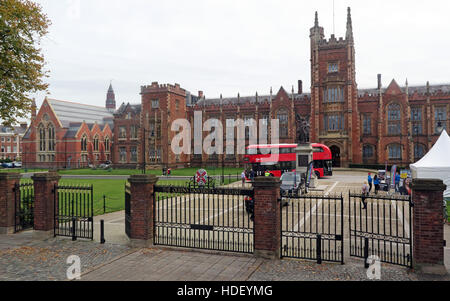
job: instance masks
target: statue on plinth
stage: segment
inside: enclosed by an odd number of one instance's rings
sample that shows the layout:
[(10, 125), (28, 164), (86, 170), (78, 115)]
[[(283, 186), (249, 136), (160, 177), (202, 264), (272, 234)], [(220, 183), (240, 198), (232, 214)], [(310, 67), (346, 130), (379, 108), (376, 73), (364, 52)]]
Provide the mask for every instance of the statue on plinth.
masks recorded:
[(297, 143), (302, 144), (306, 144), (310, 143), (310, 120), (309, 116), (303, 117), (302, 117), (298, 114), (296, 115), (297, 135)]

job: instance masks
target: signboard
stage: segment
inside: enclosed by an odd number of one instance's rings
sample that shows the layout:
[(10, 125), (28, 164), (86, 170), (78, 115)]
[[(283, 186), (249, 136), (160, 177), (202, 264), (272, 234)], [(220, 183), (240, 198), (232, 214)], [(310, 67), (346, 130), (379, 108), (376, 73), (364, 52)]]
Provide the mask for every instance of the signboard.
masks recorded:
[(204, 186), (206, 185), (208, 180), (208, 176), (206, 170), (203, 169), (199, 169), (196, 173), (195, 178), (196, 183), (200, 186)]

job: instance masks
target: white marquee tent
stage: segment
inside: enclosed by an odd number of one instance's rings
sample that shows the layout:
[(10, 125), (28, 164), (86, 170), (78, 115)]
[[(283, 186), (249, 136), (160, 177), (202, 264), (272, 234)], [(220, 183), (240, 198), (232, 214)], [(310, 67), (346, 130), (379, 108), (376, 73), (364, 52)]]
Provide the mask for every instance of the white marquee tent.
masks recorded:
[(442, 179), (447, 186), (447, 190), (443, 193), (445, 197), (450, 197), (450, 138), (447, 132), (444, 130), (440, 137), (432, 148), (422, 159), (415, 163), (410, 165), (411, 172), (413, 178), (425, 178)]

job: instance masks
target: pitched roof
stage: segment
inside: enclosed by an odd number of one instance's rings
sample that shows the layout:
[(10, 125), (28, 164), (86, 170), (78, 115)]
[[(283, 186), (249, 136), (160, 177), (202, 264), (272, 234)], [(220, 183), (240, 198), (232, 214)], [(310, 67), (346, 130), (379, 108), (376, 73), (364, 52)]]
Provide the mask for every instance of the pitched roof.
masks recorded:
[[(200, 106), (204, 105), (207, 106), (214, 105), (218, 105), (222, 104), (223, 105), (232, 104), (234, 105), (248, 103), (246, 102), (253, 103), (263, 103), (270, 100), (271, 95), (258, 95), (257, 99), (255, 94), (254, 96), (245, 96), (235, 97), (231, 97), (208, 99), (200, 99), (196, 104)], [(302, 94), (294, 93), (294, 99), (299, 99), (305, 96), (310, 97), (310, 93), (304, 93)], [(272, 100), (275, 99), (277, 94), (272, 94)], [(286, 93), (291, 97), (292, 97), (291, 93)]]
[[(445, 93), (450, 93), (450, 84), (439, 84), (437, 85), (430, 85), (430, 93), (432, 94), (438, 92), (439, 90)], [(426, 84), (421, 86), (408, 86), (409, 94), (411, 94), (417, 91), (420, 94), (424, 94), (427, 92), (427, 88)], [(379, 91), (377, 88), (371, 88), (367, 89), (358, 89), (358, 93), (359, 97), (364, 96), (365, 93), (372, 95), (378, 95)], [(401, 91), (404, 93), (406, 92), (406, 88), (407, 87), (404, 86), (400, 87)], [(388, 89), (386, 88), (382, 88), (381, 91), (383, 94)]]
[(103, 124), (113, 117), (112, 113), (107, 110), (106, 108), (83, 104), (53, 99), (47, 99), (57, 117), (63, 126), (64, 127), (69, 127), (70, 123), (79, 122), (94, 123)]

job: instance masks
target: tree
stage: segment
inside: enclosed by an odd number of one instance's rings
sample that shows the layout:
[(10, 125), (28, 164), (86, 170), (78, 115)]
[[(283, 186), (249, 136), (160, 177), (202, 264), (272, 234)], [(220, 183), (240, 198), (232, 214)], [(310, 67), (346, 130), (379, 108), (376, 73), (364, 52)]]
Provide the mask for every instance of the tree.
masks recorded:
[(45, 62), (40, 45), (42, 39), (48, 32), (48, 27), (52, 24), (43, 12), (40, 5), (28, 0), (0, 0), (0, 118), (5, 125), (11, 125), (17, 122), (19, 118), (26, 118), (30, 112), (33, 101), (29, 94), (47, 90), (48, 84), (44, 82), (44, 78), (48, 77), (48, 71), (45, 70)]

